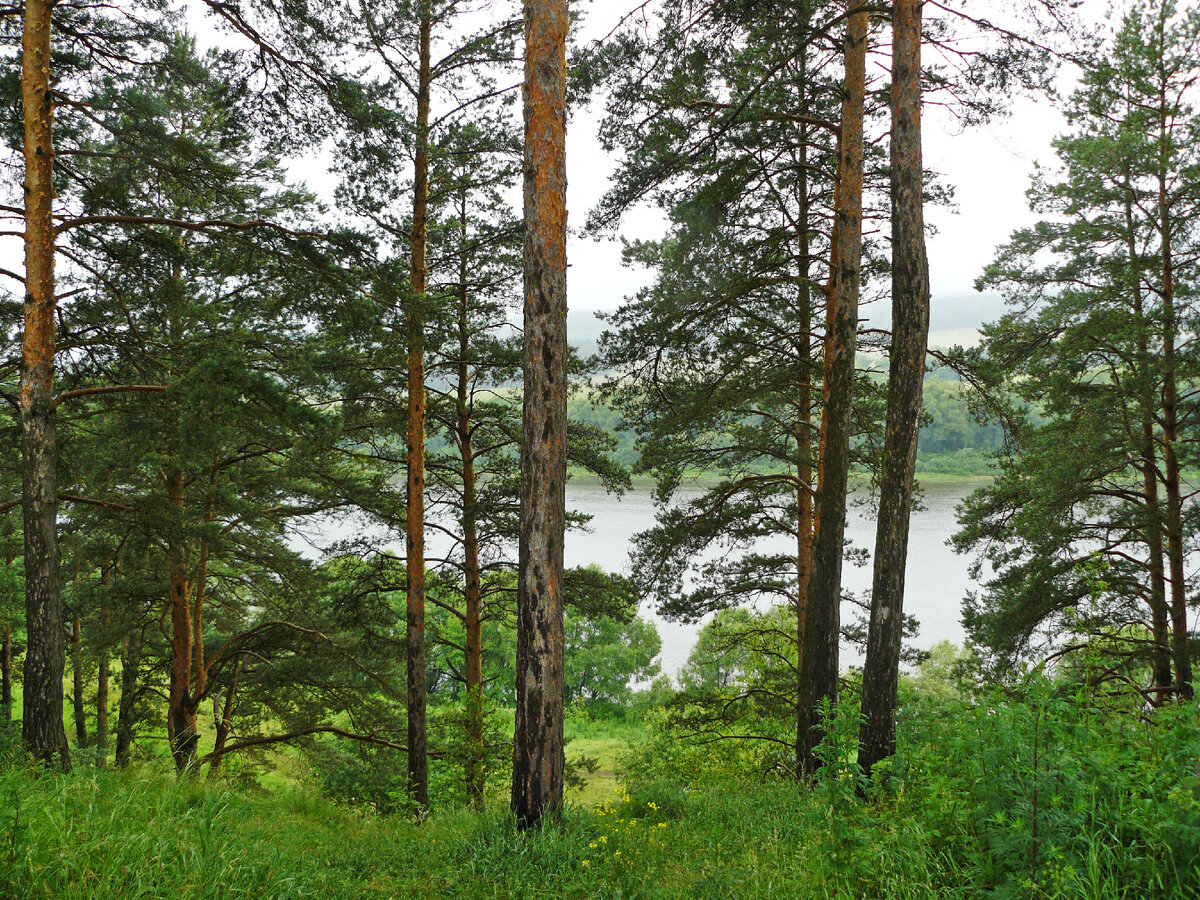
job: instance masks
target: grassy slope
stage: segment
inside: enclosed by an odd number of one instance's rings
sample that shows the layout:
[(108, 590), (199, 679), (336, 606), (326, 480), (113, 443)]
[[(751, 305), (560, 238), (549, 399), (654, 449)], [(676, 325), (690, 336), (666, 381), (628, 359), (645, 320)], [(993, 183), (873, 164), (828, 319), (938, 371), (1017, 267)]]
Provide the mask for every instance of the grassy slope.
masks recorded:
[[(560, 821), (533, 835), (517, 834), (500, 798), (484, 812), (441, 807), (426, 821), (356, 812), (325, 801), (304, 781), (272, 791), (237, 792), (223, 783), (178, 782), (161, 758), (132, 772), (97, 771), (80, 762), (72, 776), (41, 775), (10, 763), (0, 766), (0, 898), (74, 900), (276, 898), (662, 898), (1036, 898), (1094, 900), (1198, 897), (1200, 889), (1200, 717), (1195, 707), (1172, 707), (1143, 722), (1134, 710), (1112, 714), (1045, 692), (1025, 701), (994, 693), (980, 703), (951, 700), (915, 703), (906, 715), (895, 786), (868, 804), (857, 802), (841, 761), (810, 789), (766, 777), (757, 765), (733, 775), (739, 750), (684, 745), (669, 733), (612, 722), (574, 721), (570, 751), (600, 758), (602, 777), (588, 787), (595, 799), (572, 802)], [(621, 761), (626, 790), (616, 786), (610, 769), (623, 745), (649, 738)], [(856, 732), (852, 718), (833, 731), (838, 746), (852, 747)]]
[(560, 823), (535, 837), (517, 835), (502, 810), (442, 812), (421, 825), (399, 816), (385, 819), (347, 812), (296, 791), (256, 798), (164, 779), (152, 782), (106, 772), (79, 777), (22, 782), (21, 827), (0, 835), (14, 897), (96, 900), (135, 898), (427, 898), (523, 897), (786, 898), (853, 895), (825, 882), (812, 854), (823, 851), (811, 828), (812, 812), (794, 790), (774, 786), (743, 795), (714, 793), (696, 798), (685, 819), (665, 819), (650, 809), (633, 811), (610, 805), (608, 814), (572, 806)]

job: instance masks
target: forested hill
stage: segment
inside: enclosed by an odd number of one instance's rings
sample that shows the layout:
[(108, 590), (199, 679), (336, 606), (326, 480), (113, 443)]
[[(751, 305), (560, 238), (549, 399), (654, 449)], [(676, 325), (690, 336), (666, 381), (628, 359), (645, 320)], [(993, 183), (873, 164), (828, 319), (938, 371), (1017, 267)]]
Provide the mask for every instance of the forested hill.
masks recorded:
[[(982, 325), (998, 320), (1005, 311), (1003, 297), (991, 291), (966, 293), (960, 292), (935, 293), (932, 297), (929, 343), (931, 347), (944, 348), (956, 345), (970, 346), (978, 342), (978, 332)], [(568, 331), (570, 343), (586, 356), (594, 355), (598, 350), (600, 338), (607, 327), (601, 317), (605, 314), (588, 309), (570, 310), (568, 318)], [(875, 321), (879, 316), (887, 317), (890, 311), (883, 308), (865, 307), (872, 320), (872, 326), (885, 327), (888, 322), (879, 323)], [(613, 296), (613, 305), (619, 303), (621, 298)]]
[[(927, 376), (923, 402), (926, 424), (921, 428), (917, 464), (918, 473), (925, 474), (973, 476), (992, 474), (991, 455), (1003, 445), (1002, 427), (996, 422), (981, 423), (972, 415), (964, 383), (947, 370), (936, 370)], [(618, 443), (613, 455), (624, 467), (635, 468), (639, 458), (635, 433), (621, 427), (620, 415), (597, 399), (579, 393), (570, 401), (571, 420), (595, 426), (615, 436)]]

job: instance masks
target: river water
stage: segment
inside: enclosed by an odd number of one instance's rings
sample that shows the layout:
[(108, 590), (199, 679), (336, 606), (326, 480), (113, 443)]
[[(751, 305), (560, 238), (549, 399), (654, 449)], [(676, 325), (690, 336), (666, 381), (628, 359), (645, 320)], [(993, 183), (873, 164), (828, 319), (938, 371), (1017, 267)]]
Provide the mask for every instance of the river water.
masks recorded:
[[(970, 558), (956, 555), (946, 543), (957, 528), (954, 508), (982, 482), (979, 478), (934, 482), (923, 486), (923, 508), (912, 515), (904, 609), (920, 621), (920, 631), (913, 644), (924, 649), (945, 639), (961, 644), (964, 636), (960, 621), (960, 603), (973, 585), (968, 573)], [(568, 533), (564, 555), (568, 566), (596, 564), (609, 571), (626, 571), (633, 536), (654, 524), (653, 490), (645, 484), (619, 498), (606, 493), (594, 480), (574, 479), (568, 485), (568, 507), (593, 516), (588, 532)], [(647, 608), (640, 613), (655, 623), (662, 639), (662, 669), (674, 677), (687, 660), (702, 625), (667, 622)], [(876, 523), (866, 504), (852, 504), (846, 534), (854, 547), (873, 549)], [(843, 575), (844, 591), (862, 596), (872, 587), (870, 563), (862, 567), (846, 564)], [(853, 647), (842, 647), (842, 666), (861, 663), (861, 657)], [(681, 500), (698, 495), (699, 488), (681, 491)], [(850, 619), (853, 610), (843, 609), (843, 618)]]
[[(913, 644), (925, 649), (942, 640), (963, 642), (959, 605), (973, 585), (968, 573), (970, 559), (956, 555), (945, 543), (956, 529), (955, 507), (982, 482), (979, 478), (935, 481), (923, 486), (923, 508), (912, 515), (904, 610), (920, 621), (920, 632)], [(619, 498), (606, 492), (595, 479), (575, 478), (568, 483), (567, 507), (592, 516), (589, 528), (567, 533), (564, 562), (570, 567), (595, 564), (608, 571), (626, 572), (633, 537), (654, 524), (654, 507), (651, 484), (643, 482)], [(373, 543), (391, 545), (402, 555), (403, 538), (363, 527), (352, 519), (325, 518), (308, 530), (297, 532), (293, 543), (299, 551), (318, 557), (332, 542), (370, 536)], [(662, 639), (661, 670), (674, 677), (686, 662), (703, 624), (684, 624), (662, 620), (653, 609), (643, 608), (639, 614), (655, 623)], [(852, 502), (846, 536), (856, 548), (873, 549), (876, 524), (866, 504)], [(844, 590), (860, 597), (870, 590), (871, 567), (846, 564), (843, 577)], [(434, 529), (427, 534), (427, 559), (446, 554), (449, 542), (444, 533)], [(842, 667), (861, 663), (861, 657), (854, 647), (842, 646)], [(700, 494), (700, 486), (684, 487), (678, 497), (684, 501)], [(843, 608), (843, 620), (851, 619), (854, 610)], [(793, 552), (780, 538), (779, 549)]]

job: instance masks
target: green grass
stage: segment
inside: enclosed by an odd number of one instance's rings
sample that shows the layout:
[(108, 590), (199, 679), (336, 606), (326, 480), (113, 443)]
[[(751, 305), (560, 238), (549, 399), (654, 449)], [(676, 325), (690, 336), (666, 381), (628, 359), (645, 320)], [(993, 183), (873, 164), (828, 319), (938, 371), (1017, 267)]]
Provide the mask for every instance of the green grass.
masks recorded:
[[(560, 817), (535, 833), (519, 834), (500, 798), (483, 811), (442, 806), (422, 820), (334, 805), (305, 780), (238, 791), (222, 780), (176, 779), (166, 759), (149, 760), (131, 772), (99, 771), (79, 762), (70, 776), (41, 773), (14, 754), (11, 729), (0, 730), (0, 898), (28, 900), (189, 900), (301, 898), (644, 898), (656, 900), (767, 898), (1043, 898), (1047, 900), (1137, 900), (1200, 897), (1200, 713), (1187, 705), (1158, 711), (1152, 721), (1125, 712), (1100, 716), (1091, 707), (1045, 691), (1025, 699), (991, 694), (978, 703), (924, 700), (908, 709), (891, 783), (868, 803), (855, 798), (852, 769), (835, 761), (814, 784), (800, 786), (743, 765), (750, 758), (716, 745), (688, 744), (652, 719), (646, 725), (579, 717), (568, 722), (568, 756), (595, 756), (602, 768), (583, 798), (573, 797)], [(835, 746), (852, 746), (858, 732), (849, 718), (831, 732)], [(1032, 813), (1041, 824), (1040, 839), (1029, 825)]]
[[(89, 772), (67, 778), (18, 776), (0, 783), (0, 851), (5, 856), (0, 896), (38, 900), (123, 900), (130, 898), (189, 900), (389, 898), (653, 898), (659, 900), (758, 898), (947, 898), (984, 896), (974, 888), (976, 873), (959, 870), (946, 838), (888, 805), (837, 809), (823, 796), (787, 785), (736, 783), (695, 792), (678, 818), (617, 802), (598, 812), (571, 805), (557, 822), (534, 834), (519, 834), (503, 810), (441, 810), (425, 821), (361, 814), (333, 806), (297, 790), (250, 796), (145, 772), (135, 775)], [(1107, 898), (1130, 896), (1098, 860), (1094, 883), (1077, 882), (1057, 893), (997, 893), (992, 896)], [(20, 793), (20, 816), (14, 812), (13, 793)]]
[(590, 807), (616, 799), (618, 795), (617, 757), (646, 734), (643, 726), (618, 722), (580, 718), (569, 718), (566, 723), (567, 757), (572, 760), (582, 756), (596, 760), (598, 764), (596, 771), (585, 776), (586, 784), (584, 789), (570, 793), (570, 800), (583, 806)]
[(722, 898), (748, 897), (777, 898), (852, 896), (814, 882), (805, 835), (813, 819), (794, 788), (697, 796), (686, 820), (667, 820), (650, 809), (632, 810), (615, 803), (607, 815), (571, 805), (558, 822), (537, 834), (519, 835), (503, 811), (441, 811), (422, 824), (401, 817), (381, 818), (340, 809), (296, 791), (254, 797), (167, 778), (92, 772), (68, 778), (20, 779), (20, 817), (4, 805), (8, 896), (70, 900), (145, 898), (392, 898), (575, 897)]

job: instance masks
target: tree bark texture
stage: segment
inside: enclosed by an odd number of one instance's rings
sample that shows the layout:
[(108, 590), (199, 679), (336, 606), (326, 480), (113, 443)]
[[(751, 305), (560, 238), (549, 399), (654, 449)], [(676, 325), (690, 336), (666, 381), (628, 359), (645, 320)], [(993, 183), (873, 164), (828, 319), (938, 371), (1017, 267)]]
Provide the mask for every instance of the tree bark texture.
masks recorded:
[(73, 712), (76, 734), (76, 746), (81, 749), (86, 749), (88, 745), (88, 732), (86, 710), (84, 699), (85, 683), (83, 668), (83, 652), (80, 615), (76, 614), (73, 618), (72, 627), (72, 690)]
[(1146, 510), (1146, 524), (1145, 529), (1150, 577), (1150, 602), (1152, 623), (1152, 636), (1154, 643), (1152, 664), (1154, 700), (1156, 705), (1168, 699), (1173, 689), (1170, 641), (1169, 608), (1166, 596), (1166, 582), (1164, 572), (1165, 557), (1162, 524), (1161, 504), (1158, 491), (1156, 446), (1152, 422), (1148, 410), (1143, 425), (1144, 458), (1143, 463), (1143, 491)]
[(524, 183), (525, 229), (524, 262), (524, 369), (516, 684), (516, 722), (511, 807), (522, 829), (537, 826), (548, 813), (555, 813), (562, 805), (564, 762), (564, 688), (563, 563), (565, 519), (567, 373), (566, 362), (566, 168), (565, 161), (567, 0), (525, 0)]
[(426, 698), (425, 554), (425, 436), (426, 396), (424, 351), (427, 280), (426, 250), (428, 231), (429, 174), (429, 138), (432, 14), (429, 0), (422, 0), (420, 18), (416, 137), (408, 315), (407, 495), (406, 514), (406, 638), (408, 786), (411, 800), (423, 809), (429, 805), (428, 776)]
[(171, 751), (178, 771), (186, 769), (195, 758), (199, 740), (192, 684), (192, 673), (194, 646), (194, 623), (192, 603), (193, 584), (189, 575), (182, 531), (183, 505), (183, 479), (179, 470), (173, 470), (166, 475), (167, 502), (174, 515), (167, 543), (169, 598), (172, 634), (169, 680), (167, 728)]
[[(808, 591), (812, 573), (814, 529), (813, 467), (812, 463), (813, 445), (812, 418), (813, 412), (813, 387), (810, 367), (812, 352), (811, 334), (812, 328), (811, 245), (809, 229), (810, 208), (807, 152), (808, 136), (807, 126), (801, 126), (799, 182), (798, 188), (800, 233), (798, 237), (799, 280), (800, 284), (796, 351), (801, 361), (801, 376), (797, 385), (796, 431), (797, 449), (797, 520), (796, 525), (797, 547), (795, 604), (797, 637), (797, 699), (803, 692), (803, 651), (807, 621)], [(795, 756), (797, 777), (801, 774), (806, 721), (797, 702)], [(806, 91), (808, 82), (804, 79), (800, 90)]]
[(468, 219), (467, 195), (464, 189), (459, 199), (460, 228), (464, 249), (460, 257), (458, 326), (459, 356), (457, 368), (456, 429), (461, 461), (464, 577), (465, 681), (467, 701), (467, 750), (465, 777), (468, 796), (475, 805), (483, 803), (485, 780), (483, 742), (482, 609), (482, 577), (479, 552), (476, 466), (472, 425), (469, 318), (470, 298), (468, 287), (467, 229)]
[(140, 632), (135, 631), (128, 634), (124, 642), (121, 664), (121, 686), (118, 709), (117, 737), (115, 751), (115, 762), (118, 767), (126, 767), (130, 762), (137, 716), (137, 702), (140, 694), (139, 675), (142, 651), (142, 636)]
[(99, 666), (97, 680), (96, 719), (96, 748), (99, 762), (103, 767), (106, 759), (109, 740), (109, 699), (110, 677), (110, 662), (108, 649), (104, 648), (100, 652), (98, 662)]
[(910, 518), (929, 327), (930, 291), (923, 211), (923, 173), (921, 120), (921, 0), (896, 0), (893, 9), (892, 129), (891, 142), (892, 252), (892, 330), (886, 423), (874, 565), (871, 614), (863, 681), (863, 700), (859, 763), (868, 776), (875, 763), (895, 752), (895, 712), (903, 623), (903, 605)]
[(1160, 121), (1161, 165), (1158, 181), (1158, 212), (1161, 247), (1161, 289), (1163, 333), (1162, 443), (1165, 474), (1167, 555), (1169, 571), (1176, 697), (1181, 700), (1190, 700), (1194, 697), (1187, 607), (1181, 473), (1177, 452), (1178, 432), (1177, 338), (1178, 325), (1176, 309), (1173, 236), (1176, 225), (1168, 195), (1170, 127), (1167, 116), (1168, 100), (1165, 85), (1159, 98)]
[(25, 268), (26, 280), (19, 406), (22, 430), (24, 555), (25, 565), (27, 643), (23, 689), (23, 739), (33, 755), (46, 762), (56, 761), (66, 769), (69, 765), (69, 753), (63, 721), (64, 630), (57, 533), (56, 461), (57, 457), (55, 402), (53, 394), (55, 355), (55, 236), (53, 222), (53, 102), (50, 86), (52, 0), (29, 0), (25, 5), (21, 83), (24, 123)]
[[(213, 752), (210, 756), (210, 772), (214, 773), (218, 771), (225, 754), (225, 748), (232, 728), (238, 681), (240, 676), (243, 658), (239, 657), (230, 680), (230, 684), (226, 690), (215, 723), (215, 735)], [(214, 707), (218, 703), (214, 698)]]
[[(1173, 690), (1169, 616), (1164, 569), (1166, 562), (1163, 535), (1163, 516), (1158, 484), (1159, 462), (1154, 420), (1156, 405), (1154, 394), (1154, 375), (1149, 346), (1149, 324), (1147, 320), (1141, 279), (1135, 271), (1131, 271), (1129, 287), (1137, 337), (1137, 363), (1140, 382), (1141, 426), (1141, 463), (1145, 512), (1144, 540), (1147, 546), (1150, 583), (1149, 603), (1151, 610), (1153, 649), (1152, 656), (1153, 702), (1156, 706), (1168, 700)], [(1126, 231), (1125, 239), (1131, 267), (1138, 254), (1133, 202), (1127, 198), (1124, 205)]]
[[(865, 84), (868, 14), (864, 9), (849, 15), (845, 43), (845, 72), (831, 265), (828, 293), (825, 377), (820, 469), (812, 566), (800, 659), (796, 754), (800, 772), (814, 773), (819, 763), (814, 752), (821, 739), (820, 709), (823, 702), (836, 703), (839, 671), (840, 607), (853, 400), (861, 263)], [(848, 0), (848, 8), (854, 8), (857, 0)]]
[(12, 626), (8, 625), (5, 629), (2, 647), (0, 647), (0, 704), (5, 721), (12, 721)]

